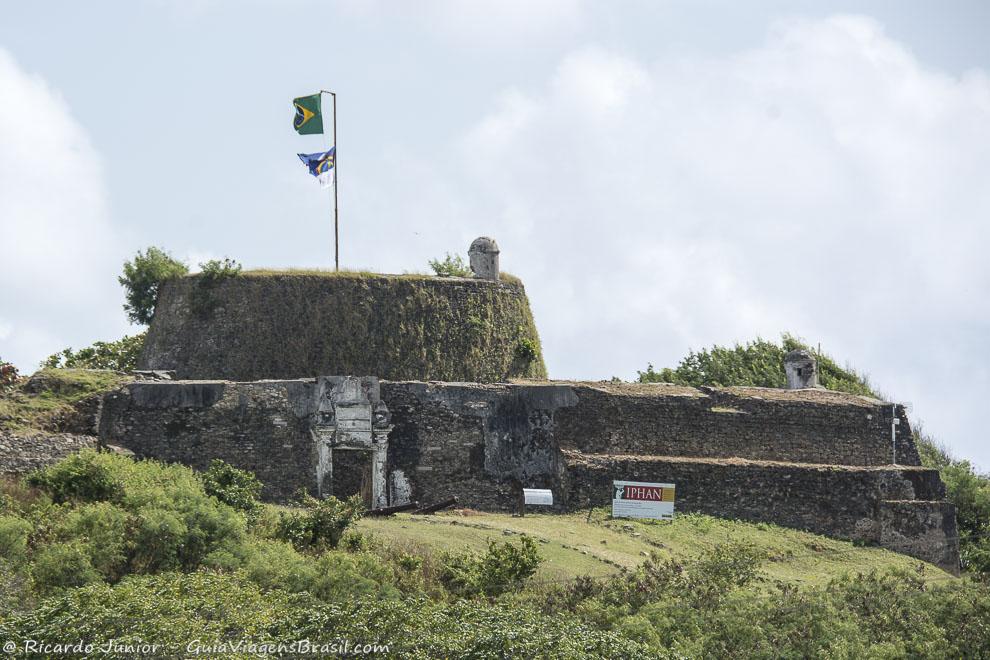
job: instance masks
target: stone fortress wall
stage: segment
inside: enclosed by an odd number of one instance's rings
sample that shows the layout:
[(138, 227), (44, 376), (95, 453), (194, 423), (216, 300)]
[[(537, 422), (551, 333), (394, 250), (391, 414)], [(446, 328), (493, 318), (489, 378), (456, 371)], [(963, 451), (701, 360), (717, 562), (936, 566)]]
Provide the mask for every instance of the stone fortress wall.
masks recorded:
[[(553, 489), (557, 510), (572, 510), (609, 502), (611, 479), (677, 482), (677, 509), (781, 524), (840, 537), (882, 544), (951, 569), (958, 565), (954, 511), (944, 500), (944, 488), (935, 471), (921, 468), (903, 409), (865, 397), (813, 389), (715, 388), (696, 389), (665, 385), (551, 382), (477, 384), (335, 378), (246, 382), (132, 382), (105, 398), (101, 423), (101, 443), (125, 447), (140, 456), (204, 467), (215, 457), (258, 473), (269, 499), (286, 500), (301, 487), (314, 494), (348, 495), (360, 491), (362, 481), (370, 482), (371, 505), (396, 505), (412, 500), (428, 503), (456, 496), (462, 505), (487, 510), (507, 510), (513, 505), (513, 483)], [(358, 429), (347, 398), (362, 399), (367, 421)], [(892, 464), (892, 428), (896, 429), (898, 464)], [(334, 481), (351, 483), (350, 491), (334, 488)], [(349, 382), (353, 394), (342, 393)]]
[(274, 378), (294, 378), (324, 374), (373, 374), (382, 378), (491, 382), (520, 377), (546, 378), (538, 334), (523, 284), (514, 278), (496, 274), (495, 279), (321, 272), (313, 273), (287, 271), (283, 273), (246, 273), (210, 284), (196, 274), (167, 282), (163, 287), (139, 363), (141, 370), (171, 370), (181, 379), (225, 379), (245, 381)]

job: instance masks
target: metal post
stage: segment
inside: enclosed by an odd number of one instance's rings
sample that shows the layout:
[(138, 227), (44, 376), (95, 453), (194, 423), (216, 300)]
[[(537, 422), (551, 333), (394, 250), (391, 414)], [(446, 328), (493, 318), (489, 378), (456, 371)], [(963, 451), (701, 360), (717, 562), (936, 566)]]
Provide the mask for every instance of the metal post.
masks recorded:
[(338, 184), (338, 163), (339, 153), (336, 152), (336, 94), (328, 90), (319, 90), (323, 93), (329, 94), (332, 99), (332, 143), (331, 147), (335, 149), (334, 158), (333, 187), (334, 213), (334, 241), (335, 271), (339, 271), (339, 229), (338, 196), (337, 192)]
[(336, 150), (336, 95), (331, 93), (333, 101), (333, 147), (335, 151), (334, 158), (334, 225), (335, 247), (335, 271), (339, 271), (339, 229), (338, 206), (338, 176), (339, 172), (338, 167), (338, 154)]

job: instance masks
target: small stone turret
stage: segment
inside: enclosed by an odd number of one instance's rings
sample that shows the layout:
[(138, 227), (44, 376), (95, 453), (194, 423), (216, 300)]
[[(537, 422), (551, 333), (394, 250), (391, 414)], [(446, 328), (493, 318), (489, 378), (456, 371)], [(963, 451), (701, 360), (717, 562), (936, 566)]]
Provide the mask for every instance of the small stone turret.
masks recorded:
[(498, 281), (499, 277), (499, 248), (494, 239), (487, 237), (479, 237), (472, 242), (469, 249), (469, 255), (470, 267), (476, 278)]
[(784, 358), (784, 365), (787, 389), (803, 389), (819, 387), (818, 380), (817, 360), (808, 350), (796, 349), (787, 353)]

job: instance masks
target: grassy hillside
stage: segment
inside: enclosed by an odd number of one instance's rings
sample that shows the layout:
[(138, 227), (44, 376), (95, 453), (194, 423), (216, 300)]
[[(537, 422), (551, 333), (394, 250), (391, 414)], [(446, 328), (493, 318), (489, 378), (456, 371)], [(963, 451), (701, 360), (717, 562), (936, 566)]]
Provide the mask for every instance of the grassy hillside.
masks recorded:
[(22, 379), (15, 385), (0, 392), (0, 430), (21, 433), (37, 431), (52, 431), (69, 430), (80, 421), (76, 419), (80, 413), (86, 415), (85, 409), (95, 404), (95, 397), (117, 386), (128, 378), (124, 375), (111, 371), (80, 369), (42, 369), (29, 379)]
[[(143, 651), (122, 646), (104, 653), (111, 657), (196, 655), (196, 641), (228, 645), (225, 657), (300, 656), (288, 646), (303, 640), (337, 656), (332, 644), (389, 645), (389, 657), (444, 658), (904, 657), (990, 657), (990, 589), (986, 584), (952, 577), (904, 557), (777, 528), (686, 515), (668, 524), (611, 520), (600, 509), (589, 517), (534, 515), (518, 518), (461, 511), (432, 516), (360, 520), (361, 500), (303, 499), (297, 507), (277, 507), (256, 501), (262, 486), (254, 476), (217, 461), (206, 472), (86, 450), (24, 478), (0, 480), (0, 641), (15, 658), (59, 655), (30, 649), (24, 641), (146, 644)], [(264, 645), (269, 651), (231, 650), (238, 644)]]
[(544, 560), (536, 574), (536, 580), (553, 581), (571, 579), (580, 575), (607, 576), (638, 566), (650, 552), (666, 559), (692, 561), (710, 552), (721, 543), (744, 544), (756, 549), (762, 557), (758, 571), (767, 582), (780, 582), (798, 585), (818, 585), (845, 574), (875, 570), (901, 569), (911, 571), (925, 581), (939, 582), (955, 579), (937, 567), (881, 548), (865, 547), (808, 533), (767, 524), (725, 520), (698, 514), (680, 515), (673, 521), (611, 519), (607, 509), (596, 509), (589, 519), (587, 512), (562, 515), (538, 514), (521, 517), (464, 510), (426, 516), (400, 514), (390, 518), (364, 518), (357, 525), (357, 529), (392, 544), (422, 553), (429, 551), (485, 550), (489, 540), (506, 541), (524, 534), (538, 540), (540, 554)]

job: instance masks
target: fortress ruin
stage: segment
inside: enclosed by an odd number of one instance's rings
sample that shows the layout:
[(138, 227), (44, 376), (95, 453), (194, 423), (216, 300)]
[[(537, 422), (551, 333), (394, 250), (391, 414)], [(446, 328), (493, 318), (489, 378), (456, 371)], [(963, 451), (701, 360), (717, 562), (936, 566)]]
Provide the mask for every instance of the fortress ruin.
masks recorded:
[(462, 505), (485, 510), (510, 510), (514, 505), (513, 484), (553, 490), (555, 510), (566, 511), (608, 504), (612, 479), (677, 483), (677, 510), (771, 523), (888, 547), (957, 573), (959, 562), (955, 514), (936, 471), (921, 467), (905, 410), (898, 404), (817, 388), (817, 368), (810, 353), (790, 354), (786, 362), (788, 389), (547, 381), (536, 330), (522, 284), (498, 273), (498, 247), (492, 239), (480, 239), (471, 246), (476, 278), (313, 274), (241, 275), (210, 290), (211, 305), (197, 310), (196, 277), (175, 281), (164, 288), (142, 360), (145, 369), (172, 369), (179, 379), (130, 382), (105, 397), (100, 420), (100, 443), (131, 449), (136, 455), (205, 468), (214, 457), (258, 474), (269, 500), (288, 500), (300, 487), (317, 496), (361, 494), (370, 507), (393, 506), (415, 500), (426, 504), (455, 496)]

